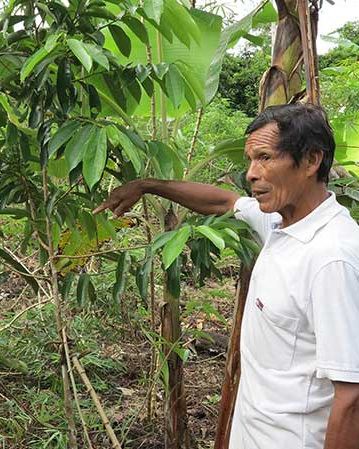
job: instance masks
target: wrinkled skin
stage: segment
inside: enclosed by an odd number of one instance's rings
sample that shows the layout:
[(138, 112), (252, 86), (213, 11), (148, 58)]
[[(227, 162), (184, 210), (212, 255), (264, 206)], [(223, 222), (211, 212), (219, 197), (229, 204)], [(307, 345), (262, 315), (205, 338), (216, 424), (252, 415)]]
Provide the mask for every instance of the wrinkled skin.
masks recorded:
[(251, 185), (253, 195), (258, 201), (261, 210), (266, 213), (277, 212), (283, 216), (283, 227), (290, 225), (306, 216), (329, 196), (325, 184), (317, 181), (316, 173), (322, 160), (322, 153), (311, 153), (304, 157), (299, 166), (295, 165), (294, 161), (289, 153), (279, 151), (277, 147), (279, 131), (276, 123), (269, 123), (251, 134), (247, 140), (245, 152), (249, 162), (249, 167), (247, 173), (247, 178)]
[(107, 200), (94, 210), (93, 213), (96, 214), (101, 212), (108, 208), (113, 212), (115, 217), (119, 217), (129, 210), (137, 203), (144, 193), (141, 186), (141, 182), (135, 181), (131, 181), (124, 185), (114, 189), (111, 193)]

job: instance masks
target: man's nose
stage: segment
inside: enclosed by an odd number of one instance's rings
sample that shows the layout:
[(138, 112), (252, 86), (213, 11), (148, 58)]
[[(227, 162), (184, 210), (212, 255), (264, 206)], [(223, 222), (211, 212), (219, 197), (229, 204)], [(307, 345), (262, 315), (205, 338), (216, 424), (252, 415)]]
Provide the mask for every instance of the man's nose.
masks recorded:
[(248, 168), (246, 175), (246, 179), (251, 183), (253, 183), (254, 182), (260, 178), (260, 164), (257, 162), (259, 161), (251, 161)]

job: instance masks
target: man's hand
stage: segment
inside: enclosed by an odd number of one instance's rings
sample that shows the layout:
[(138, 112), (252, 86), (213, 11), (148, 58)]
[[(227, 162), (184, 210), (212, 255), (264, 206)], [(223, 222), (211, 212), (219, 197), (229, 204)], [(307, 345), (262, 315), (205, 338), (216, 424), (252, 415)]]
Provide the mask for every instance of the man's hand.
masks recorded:
[(93, 210), (93, 214), (97, 214), (105, 210), (105, 209), (109, 209), (113, 212), (115, 217), (118, 217), (122, 215), (127, 211), (128, 211), (137, 203), (144, 193), (141, 186), (141, 180), (134, 180), (136, 181), (131, 181), (113, 190), (107, 200), (95, 209)]

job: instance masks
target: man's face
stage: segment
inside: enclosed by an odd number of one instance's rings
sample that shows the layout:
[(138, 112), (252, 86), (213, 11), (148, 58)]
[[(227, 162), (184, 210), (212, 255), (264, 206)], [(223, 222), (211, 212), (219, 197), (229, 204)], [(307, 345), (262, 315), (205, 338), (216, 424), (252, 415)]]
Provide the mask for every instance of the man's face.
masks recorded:
[(279, 131), (276, 123), (270, 123), (251, 133), (247, 141), (245, 151), (249, 161), (249, 168), (246, 176), (251, 185), (252, 193), (257, 200), (259, 204), (261, 211), (266, 213), (279, 212), (285, 221), (287, 217), (293, 217), (297, 208), (303, 209), (306, 203), (305, 192), (309, 182), (306, 168), (305, 157), (298, 167), (289, 153), (281, 152), (277, 149), (277, 145), (279, 136)]

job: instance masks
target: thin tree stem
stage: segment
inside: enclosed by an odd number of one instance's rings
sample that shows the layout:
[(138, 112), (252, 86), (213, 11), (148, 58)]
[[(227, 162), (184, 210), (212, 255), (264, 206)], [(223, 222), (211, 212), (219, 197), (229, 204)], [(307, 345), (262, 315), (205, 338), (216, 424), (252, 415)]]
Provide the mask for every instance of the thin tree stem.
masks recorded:
[[(63, 352), (66, 342), (64, 342), (62, 333), (63, 325), (61, 309), (61, 303), (58, 282), (58, 276), (55, 262), (55, 258), (52, 237), (50, 217), (46, 213), (46, 231), (48, 243), (48, 250), (52, 287), (52, 291), (55, 309), (55, 316), (58, 333), (62, 342), (61, 353), (61, 366), (64, 394), (65, 412), (69, 427), (69, 449), (77, 449), (76, 432), (76, 428), (73, 414), (71, 397), (69, 377), (65, 358), (63, 356)], [(49, 196), (47, 171), (45, 166), (42, 170), (42, 179), (44, 200), (44, 204), (47, 204)]]
[[(162, 89), (161, 91), (161, 117), (162, 141), (166, 143), (167, 143), (168, 139), (167, 118), (166, 98), (164, 93)], [(158, 59), (159, 63), (162, 63), (163, 59), (163, 54), (162, 37), (159, 31), (157, 31), (157, 39), (158, 55)]]
[(204, 110), (203, 109), (202, 107), (198, 109), (196, 125), (194, 131), (190, 148), (187, 158), (187, 166), (185, 170), (184, 174), (185, 178), (187, 176), (189, 171), (190, 163), (193, 157), (196, 143), (198, 138), (198, 135)]
[[(152, 260), (151, 264), (150, 279), (150, 297), (151, 319), (151, 328), (154, 333), (156, 331), (155, 310), (155, 289), (154, 268), (154, 264)], [(156, 400), (156, 390), (155, 388), (156, 384), (153, 384), (151, 391), (149, 395), (148, 404), (148, 416), (151, 420), (153, 418)], [(157, 355), (156, 348), (152, 345), (151, 356), (151, 360), (149, 378), (152, 379), (155, 373), (157, 362)], [(147, 222), (149, 223), (149, 215), (147, 203), (145, 196), (141, 201), (143, 202), (144, 214)], [(146, 231), (148, 243), (150, 246), (152, 239), (151, 230), (149, 226), (146, 226)]]
[[(157, 132), (156, 111), (156, 100), (155, 91), (154, 89), (153, 94), (151, 97), (151, 125), (152, 123), (151, 139), (154, 140), (156, 139)], [(150, 44), (148, 43), (146, 46), (147, 62), (152, 65), (152, 56)]]

